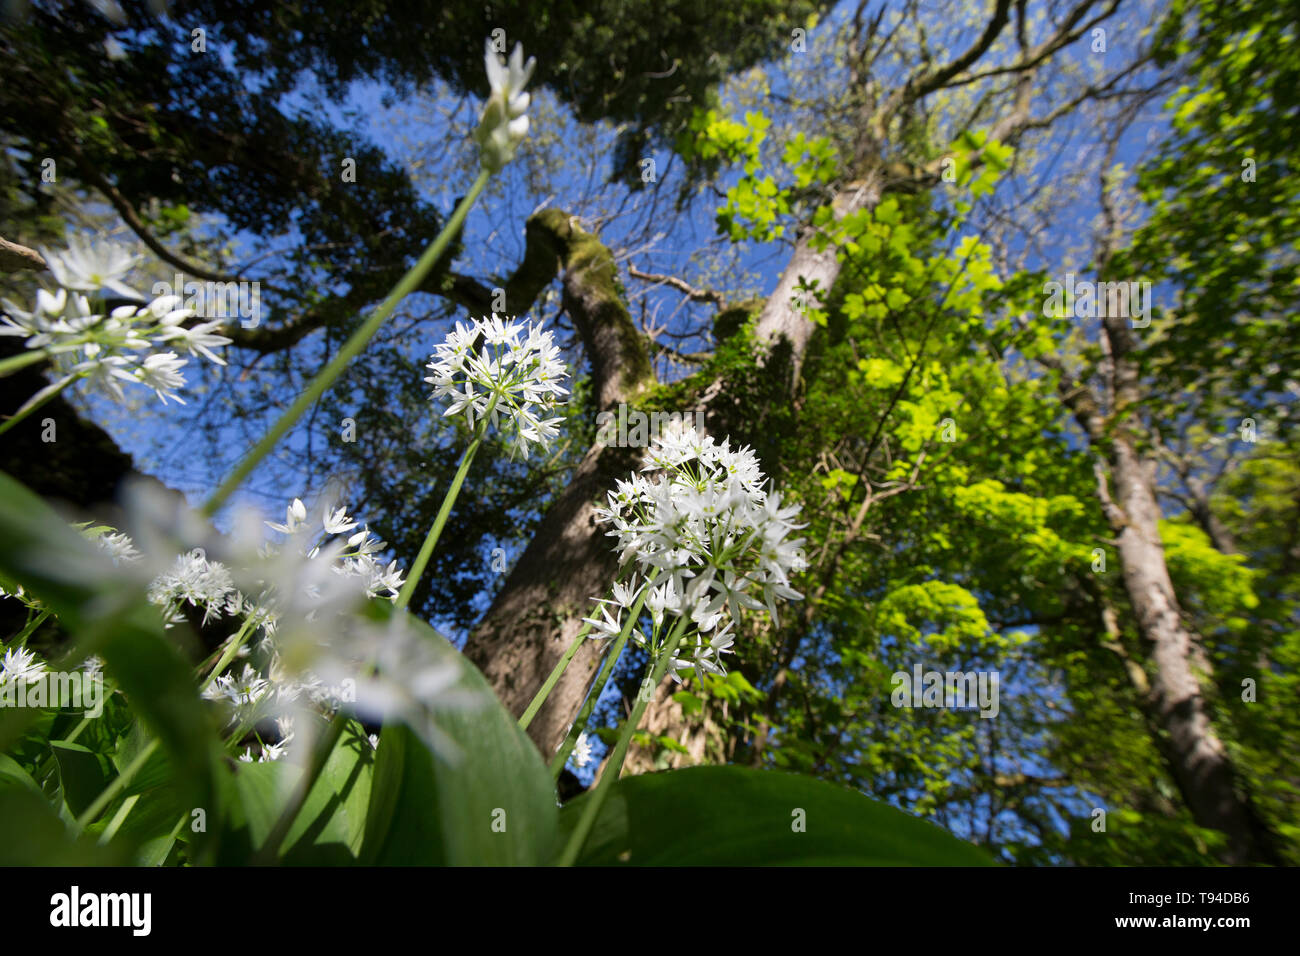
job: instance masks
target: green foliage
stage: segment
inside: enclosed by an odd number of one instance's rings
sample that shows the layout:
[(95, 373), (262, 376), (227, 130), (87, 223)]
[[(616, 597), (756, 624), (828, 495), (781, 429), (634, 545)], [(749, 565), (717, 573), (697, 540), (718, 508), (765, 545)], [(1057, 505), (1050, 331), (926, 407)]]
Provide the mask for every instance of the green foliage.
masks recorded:
[[(475, 704), (462, 711), (448, 711), (438, 724), (454, 750), (436, 757), (406, 728), (386, 728), (378, 756), (361, 860), (369, 864), (534, 865), (547, 862), (559, 848), (555, 841), (557, 813), (554, 789), (546, 767), (532, 742), (495, 698), (483, 676), (467, 661), (462, 662), (466, 675), (460, 686), (475, 696)], [(429, 640), (443, 640), (430, 632)]]
[(1182, 388), (1196, 381), (1202, 393), (1215, 381), (1227, 381), (1248, 403), (1281, 392), (1300, 355), (1295, 312), (1300, 281), (1300, 198), (1293, 186), (1297, 174), (1291, 129), (1299, 106), (1300, 68), (1294, 10), (1262, 0), (1211, 0), (1191, 5), (1175, 2), (1161, 27), (1157, 49), (1163, 61), (1185, 60), (1190, 75), (1165, 104), (1173, 114), (1173, 131), (1159, 157), (1139, 169), (1138, 186), (1152, 213), (1115, 265), (1115, 272), (1170, 282), (1180, 298), (1163, 309), (1170, 318), (1146, 358), (1162, 381)]
[[(848, 790), (796, 775), (734, 767), (702, 767), (622, 778), (599, 815), (579, 865), (690, 866), (745, 865), (862, 865), (985, 866), (992, 862), (986, 855), (937, 828)], [(565, 805), (561, 828), (571, 828), (589, 795)]]

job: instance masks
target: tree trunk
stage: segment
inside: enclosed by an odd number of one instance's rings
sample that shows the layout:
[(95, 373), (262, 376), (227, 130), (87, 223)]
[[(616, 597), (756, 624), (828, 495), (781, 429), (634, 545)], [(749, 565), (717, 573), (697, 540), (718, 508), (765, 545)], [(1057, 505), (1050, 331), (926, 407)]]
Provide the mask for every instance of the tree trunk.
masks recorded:
[(1198, 640), (1184, 624), (1169, 574), (1158, 530), (1160, 514), (1150, 474), (1127, 436), (1118, 437), (1112, 445), (1111, 466), (1119, 514), (1111, 513), (1116, 526), (1125, 587), (1136, 616), (1140, 635), (1149, 643), (1154, 670), (1150, 686), (1155, 717), (1167, 738), (1164, 747), (1176, 782), (1197, 824), (1224, 832), (1228, 836), (1227, 861), (1233, 863), (1278, 862), (1272, 838), (1255, 813), (1247, 797), (1236, 790), (1234, 769), (1221, 740), (1211, 727), (1199, 681), (1192, 665)]

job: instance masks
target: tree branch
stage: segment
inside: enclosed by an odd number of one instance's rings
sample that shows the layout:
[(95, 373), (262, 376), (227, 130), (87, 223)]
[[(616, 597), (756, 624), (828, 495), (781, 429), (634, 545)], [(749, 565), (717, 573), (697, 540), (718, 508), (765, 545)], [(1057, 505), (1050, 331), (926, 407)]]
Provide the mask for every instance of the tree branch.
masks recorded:
[(645, 272), (629, 264), (628, 271), (629, 275), (640, 280), (651, 282), (657, 285), (666, 285), (682, 293), (691, 301), (707, 302), (712, 303), (720, 307), (726, 303), (724, 297), (716, 291), (704, 289), (697, 289), (678, 277), (654, 273)]
[(40, 272), (48, 268), (45, 260), (38, 252), (28, 247), (12, 242), (0, 237), (0, 272), (8, 273), (28, 270)]

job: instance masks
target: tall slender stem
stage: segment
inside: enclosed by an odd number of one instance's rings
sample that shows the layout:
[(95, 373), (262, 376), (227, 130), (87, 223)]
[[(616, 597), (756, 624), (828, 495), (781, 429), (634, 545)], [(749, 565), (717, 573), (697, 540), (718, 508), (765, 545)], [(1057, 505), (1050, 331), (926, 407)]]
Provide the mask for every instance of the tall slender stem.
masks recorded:
[(577, 634), (542, 686), (535, 695), (528, 707), (518, 721), (519, 728), (526, 730), (548, 697), (550, 693), (588, 635), (592, 627), (590, 623), (585, 623)]
[(414, 561), (395, 603), (397, 608), (402, 609), (407, 607), (420, 578), (433, 554), (438, 540), (449, 516), (452, 507), (459, 493), (474, 457), (485, 436), (488, 425), (499, 396), (494, 394), (481, 418), (473, 439), (463, 453), (456, 473), (418, 555)]
[(200, 688), (200, 693), (207, 689), (215, 678), (226, 668), (233, 659), (244, 642), (254, 623), (256, 615), (251, 614), (246, 617), (240, 630), (227, 646), (221, 657), (211, 670)]
[(342, 373), (345, 368), (364, 348), (405, 297), (417, 290), (461, 227), (471, 207), (488, 182), (491, 174), (483, 169), (444, 227), (415, 265), (406, 273), (385, 299), (365, 321), (256, 445), (240, 462), (204, 505), (203, 513), (210, 517), (221, 507), (261, 461)]
[(558, 780), (582, 733), (627, 643), (628, 634), (625, 630), (615, 641), (613, 646), (606, 655), (600, 672), (589, 692), (565, 739), (552, 759), (549, 768), (552, 778)]
[(134, 794), (123, 802), (117, 813), (106, 827), (98, 841), (100, 845), (104, 845), (111, 841), (121, 827), (140, 798), (141, 794)]
[(624, 725), (614, 750), (607, 762), (595, 790), (587, 798), (580, 818), (559, 860), (560, 866), (570, 866), (574, 864), (616, 779), (619, 775), (632, 737), (643, 716), (653, 692), (663, 678), (669, 663), (684, 633), (690, 617), (682, 615), (673, 629), (656, 659), (651, 679), (651, 693), (639, 693), (632, 713)]
[(20, 369), (40, 362), (50, 357), (49, 351), (45, 349), (36, 349), (0, 360), (0, 377), (4, 377)]
[(656, 576), (657, 570), (644, 585), (629, 612), (629, 619), (625, 623), (611, 651), (607, 654), (601, 669), (567, 735), (549, 766), (553, 779), (558, 779), (591, 715), (626, 645), (632, 630), (638, 622), (645, 599)]
[(93, 802), (77, 819), (75, 825), (78, 832), (94, 821), (121, 791), (126, 787), (157, 749), (160, 744), (159, 738), (153, 738), (121, 773), (111, 781)]
[(65, 388), (75, 380), (76, 376), (69, 376), (60, 384), (50, 386), (45, 389), (45, 394), (35, 401), (30, 401), (21, 408), (10, 417), (0, 424), (0, 436), (11, 429), (49, 402)]
[(35, 616), (11, 642), (12, 646), (23, 648), (31, 635), (50, 615), (51, 613), (48, 609), (44, 609)]

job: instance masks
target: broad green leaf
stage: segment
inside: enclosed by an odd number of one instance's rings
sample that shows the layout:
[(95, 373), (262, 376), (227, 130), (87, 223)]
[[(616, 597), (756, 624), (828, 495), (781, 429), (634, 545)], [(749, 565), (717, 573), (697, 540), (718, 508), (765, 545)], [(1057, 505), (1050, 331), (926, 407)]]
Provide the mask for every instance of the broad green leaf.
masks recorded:
[[(284, 840), (281, 856), (285, 863), (319, 865), (355, 862), (361, 849), (370, 797), (375, 754), (360, 723), (350, 721), (326, 762), (312, 790)], [(283, 760), (263, 763), (240, 763), (234, 778), (239, 799), (239, 808), (231, 814), (236, 830), (245, 830), (251, 852), (262, 846), (301, 779), (301, 768)]]
[[(192, 808), (184, 805), (175, 789), (163, 785), (128, 797), (136, 801), (127, 817), (113, 837), (113, 845), (131, 848), (135, 865), (144, 866), (159, 866), (165, 862), (177, 838), (174, 834), (182, 830), (187, 834), (194, 834)], [(111, 820), (120, 802), (106, 816)]]
[(0, 866), (122, 866), (130, 862), (123, 847), (99, 847), (89, 833), (75, 838), (42, 795), (23, 786), (5, 786), (6, 770), (0, 763)]
[[(600, 814), (579, 859), (579, 864), (663, 866), (789, 865), (986, 866), (994, 862), (986, 853), (933, 825), (857, 793), (806, 776), (727, 766), (690, 768), (642, 775), (619, 780)], [(564, 806), (560, 826), (566, 834), (574, 826), (589, 793)]]
[[(362, 858), (368, 864), (405, 865), (535, 865), (549, 860), (555, 848), (558, 812), (554, 786), (535, 746), (493, 694), (484, 676), (467, 660), (461, 659), (464, 675), (458, 687), (479, 701), (478, 706), (441, 713), (437, 725), (460, 750), (453, 760), (432, 753), (410, 729), (399, 724), (384, 728), (381, 738)], [(429, 640), (447, 643), (424, 624)]]
[[(166, 785), (171, 780), (172, 772), (167, 754), (163, 749), (156, 748), (121, 791), (124, 796), (140, 793)], [(131, 765), (148, 745), (151, 739), (138, 722), (119, 741), (112, 758), (114, 765), (119, 773)]]
[(33, 793), (38, 795), (42, 794), (41, 789), (34, 779), (15, 761), (8, 755), (0, 754), (0, 789), (12, 787), (24, 788)]
[(109, 784), (115, 775), (110, 772), (109, 761), (104, 757), (79, 744), (53, 740), (51, 747), (58, 767), (64, 800), (74, 817), (79, 816)]

